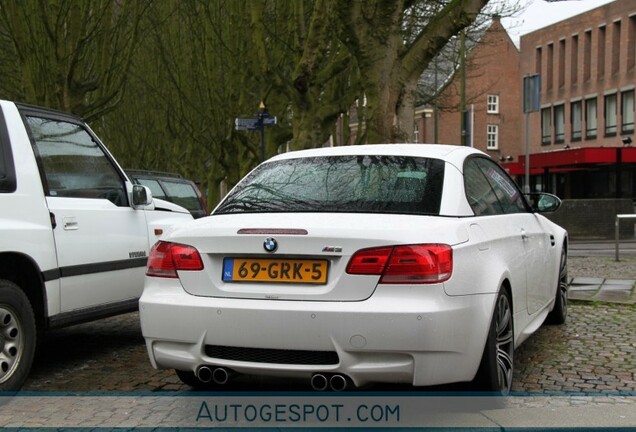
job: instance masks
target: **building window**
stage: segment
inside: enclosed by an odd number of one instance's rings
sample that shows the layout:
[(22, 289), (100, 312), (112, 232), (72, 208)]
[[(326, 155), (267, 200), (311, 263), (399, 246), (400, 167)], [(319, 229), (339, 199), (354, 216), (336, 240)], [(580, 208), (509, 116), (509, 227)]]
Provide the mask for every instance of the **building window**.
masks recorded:
[(587, 30), (584, 35), (583, 62), (583, 68), (584, 78), (583, 76), (584, 81), (589, 81), (591, 77), (591, 52), (592, 38), (592, 34), (591, 30)]
[(564, 135), (565, 131), (564, 127), (565, 123), (565, 106), (562, 104), (554, 107), (554, 131), (555, 135), (554, 138), (556, 143), (564, 143)]
[(603, 79), (605, 72), (605, 64), (606, 42), (606, 26), (600, 26), (598, 30), (598, 37), (597, 60), (597, 73), (598, 79)]
[(597, 101), (596, 97), (585, 100), (585, 108), (586, 130), (586, 139), (595, 139), (597, 136)]
[(488, 124), (487, 127), (487, 149), (490, 150), (497, 150), (498, 148), (498, 125), (494, 124)]
[(566, 65), (565, 67), (566, 49), (566, 40), (562, 38), (559, 42), (558, 65), (558, 83), (559, 89), (565, 85), (565, 73)]
[(578, 80), (578, 55), (579, 39), (578, 35), (572, 35), (571, 54), (571, 83), (576, 84)]
[(535, 57), (535, 73), (540, 74), (542, 73), (542, 50), (541, 46), (536, 48)]
[(630, 90), (622, 92), (621, 97), (621, 112), (622, 116), (621, 127), (621, 133), (633, 133), (634, 131), (635, 102), (634, 98), (635, 94), (634, 90)]
[(621, 44), (620, 40), (621, 30), (621, 21), (620, 20), (613, 22), (612, 33), (612, 41), (611, 64), (612, 74), (618, 74), (620, 67), (620, 48)]
[(553, 86), (554, 52), (554, 45), (550, 43), (547, 46), (547, 75), (546, 79), (547, 83), (547, 90), (551, 90)]
[(605, 105), (604, 109), (605, 119), (605, 136), (612, 136), (616, 135), (617, 131), (617, 93), (605, 95)]
[(552, 133), (551, 126), (552, 118), (551, 107), (541, 109), (542, 117), (541, 116), (542, 123), (541, 127), (542, 133), (542, 145), (547, 145), (551, 144), (552, 140)]
[(497, 95), (488, 95), (487, 98), (487, 113), (490, 114), (498, 114), (499, 112), (499, 96)]
[(627, 48), (627, 66), (628, 70), (633, 69), (636, 65), (636, 16), (630, 16), (628, 25)]
[(581, 140), (582, 136), (582, 101), (571, 102), (570, 110), (571, 118), (571, 141), (577, 141)]

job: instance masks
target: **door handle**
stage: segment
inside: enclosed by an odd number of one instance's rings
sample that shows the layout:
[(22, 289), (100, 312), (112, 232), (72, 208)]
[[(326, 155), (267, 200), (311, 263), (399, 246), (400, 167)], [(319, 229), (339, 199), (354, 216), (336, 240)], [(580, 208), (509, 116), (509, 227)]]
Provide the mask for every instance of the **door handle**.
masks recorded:
[(65, 217), (63, 220), (63, 226), (64, 230), (77, 230), (79, 229), (79, 225), (77, 221), (74, 217)]
[(524, 229), (522, 229), (521, 232), (521, 237), (523, 241), (528, 240), (528, 238), (529, 238)]

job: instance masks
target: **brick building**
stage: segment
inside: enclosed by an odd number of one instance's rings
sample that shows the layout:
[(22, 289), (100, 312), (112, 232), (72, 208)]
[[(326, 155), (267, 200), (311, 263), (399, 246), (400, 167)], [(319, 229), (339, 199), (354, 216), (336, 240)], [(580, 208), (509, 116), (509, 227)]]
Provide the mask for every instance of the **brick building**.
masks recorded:
[[(636, 81), (636, 2), (632, 0), (617, 0), (603, 6), (543, 28), (521, 37), (520, 48), (520, 83), (523, 76), (537, 74), (541, 77), (540, 111), (529, 114), (529, 129), (531, 184), (533, 190), (545, 190), (566, 198), (634, 198), (636, 194), (636, 146), (634, 134), (635, 87)], [(523, 156), (513, 163), (506, 164), (512, 174), (521, 175), (525, 170), (525, 161)], [(525, 143), (525, 121), (520, 121), (519, 126)]]
[[(491, 155), (494, 159), (502, 160), (516, 159), (519, 149), (520, 131), (519, 127), (522, 117), (520, 109), (521, 89), (519, 83), (519, 52), (496, 16), (491, 25), (467, 55), (465, 78), (465, 104), (469, 120), (466, 132), (466, 145), (471, 145)], [(416, 123), (418, 130), (418, 141), (424, 143), (433, 143), (460, 144), (462, 140), (461, 116), (459, 110), (461, 95), (462, 74), (458, 71), (444, 87), (438, 98), (437, 120), (432, 108), (422, 108), (416, 111)], [(437, 141), (435, 137), (435, 121), (437, 121)]]
[[(494, 18), (491, 25), (467, 54), (465, 78), (465, 104), (470, 120), (466, 133), (466, 145), (471, 145), (487, 153), (502, 164), (521, 185), (525, 184), (526, 116), (523, 111), (522, 83), (525, 76), (540, 74), (540, 111), (527, 114), (531, 190), (552, 192), (565, 199), (626, 198), (636, 199), (636, 137), (634, 133), (636, 72), (636, 0), (616, 0), (605, 5), (522, 36), (518, 50), (498, 18)], [(460, 88), (463, 80), (461, 71), (456, 71), (439, 92), (436, 107), (429, 105), (416, 108), (416, 141), (422, 143), (461, 144)], [(355, 124), (349, 128), (355, 131)]]

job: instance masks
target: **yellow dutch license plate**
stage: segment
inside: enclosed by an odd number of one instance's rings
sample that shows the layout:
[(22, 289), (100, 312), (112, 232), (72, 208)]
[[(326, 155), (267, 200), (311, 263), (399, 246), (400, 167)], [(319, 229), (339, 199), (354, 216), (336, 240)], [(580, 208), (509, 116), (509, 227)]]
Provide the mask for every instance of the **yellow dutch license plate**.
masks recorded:
[(326, 284), (327, 280), (327, 273), (328, 265), (327, 260), (305, 260), (283, 259), (262, 259), (240, 258), (225, 258), (223, 268), (223, 281), (230, 282), (266, 282), (287, 283), (310, 284)]

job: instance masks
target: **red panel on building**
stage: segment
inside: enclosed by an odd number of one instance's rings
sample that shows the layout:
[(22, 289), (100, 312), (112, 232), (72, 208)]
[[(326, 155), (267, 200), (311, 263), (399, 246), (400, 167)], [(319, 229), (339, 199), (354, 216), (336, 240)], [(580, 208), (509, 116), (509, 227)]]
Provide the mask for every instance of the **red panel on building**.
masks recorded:
[[(585, 165), (608, 164), (612, 164), (617, 162), (617, 153), (622, 152), (622, 162), (636, 162), (636, 148), (624, 148), (613, 147), (609, 148), (581, 148), (555, 151), (530, 155), (530, 166), (533, 171), (539, 169), (539, 173), (545, 168), (571, 168), (575, 166), (580, 168)], [(504, 164), (506, 168), (510, 167), (511, 171), (518, 175), (517, 170), (525, 171), (525, 157), (521, 156), (519, 162), (514, 164)]]
[(636, 163), (636, 148), (634, 147), (624, 147), (622, 150), (622, 162), (625, 163)]

